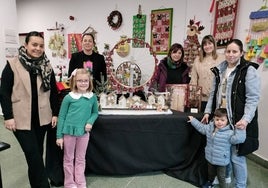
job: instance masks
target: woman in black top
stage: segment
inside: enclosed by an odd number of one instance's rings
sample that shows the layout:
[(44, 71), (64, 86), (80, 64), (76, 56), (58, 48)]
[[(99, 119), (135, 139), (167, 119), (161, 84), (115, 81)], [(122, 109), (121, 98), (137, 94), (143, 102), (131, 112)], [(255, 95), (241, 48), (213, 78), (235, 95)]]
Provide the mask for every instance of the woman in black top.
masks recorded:
[[(55, 172), (56, 165), (53, 169), (44, 164), (43, 157), (45, 135), (48, 130), (55, 129), (59, 109), (57, 104), (58, 102), (55, 75), (49, 60), (46, 56), (44, 50), (44, 40), (43, 35), (36, 31), (33, 31), (28, 33), (25, 39), (25, 44), (19, 48), (19, 53), (17, 57), (8, 61), (2, 73), (0, 91), (0, 100), (4, 118), (4, 124), (5, 128), (13, 132), (21, 147), (28, 165), (28, 176), (30, 184), (32, 188), (50, 188), (48, 177), (52, 181), (56, 181), (55, 178), (59, 178), (58, 181), (63, 181), (63, 174), (60, 175), (63, 166), (59, 166), (59, 177), (55, 177), (56, 170)], [(52, 149), (56, 147), (55, 141), (53, 145), (47, 145), (46, 151), (54, 151), (53, 152), (53, 161), (57, 161), (58, 152)], [(51, 159), (52, 157), (46, 152), (46, 160)], [(47, 142), (51, 142), (50, 138), (47, 138)]]
[(77, 68), (87, 68), (91, 73), (93, 77), (93, 84), (95, 89), (96, 87), (96, 80), (100, 82), (101, 82), (102, 76), (105, 82), (107, 79), (106, 65), (105, 61), (104, 56), (95, 52), (94, 51), (95, 42), (94, 37), (91, 33), (84, 33), (82, 37), (82, 51), (78, 52), (72, 54), (69, 64), (68, 77), (70, 77), (73, 71)]

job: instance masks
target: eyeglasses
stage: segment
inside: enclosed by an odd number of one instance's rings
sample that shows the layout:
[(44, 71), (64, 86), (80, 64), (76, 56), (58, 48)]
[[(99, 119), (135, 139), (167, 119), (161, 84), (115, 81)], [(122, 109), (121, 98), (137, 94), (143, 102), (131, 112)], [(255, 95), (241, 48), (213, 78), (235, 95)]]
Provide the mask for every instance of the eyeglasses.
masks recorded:
[(89, 80), (76, 80), (77, 83), (89, 83)]

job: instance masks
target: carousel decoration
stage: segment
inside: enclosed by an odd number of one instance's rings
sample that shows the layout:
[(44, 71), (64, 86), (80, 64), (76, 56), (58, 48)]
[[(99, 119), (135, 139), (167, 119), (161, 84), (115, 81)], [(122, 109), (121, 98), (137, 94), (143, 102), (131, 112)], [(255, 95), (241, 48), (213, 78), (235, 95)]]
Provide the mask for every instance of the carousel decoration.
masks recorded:
[[(152, 48), (149, 44), (140, 39), (134, 38), (128, 38), (121, 40), (113, 47), (109, 53), (107, 60), (108, 75), (111, 86), (116, 93), (131, 93), (139, 91), (144, 91), (145, 87), (147, 87), (151, 82), (154, 73), (157, 66), (158, 60), (155, 53)], [(126, 57), (118, 56), (117, 51), (121, 44), (130, 43), (132, 42), (139, 43), (146, 46), (138, 52), (137, 48), (134, 48), (130, 50), (131, 53)], [(148, 76), (150, 78), (146, 78), (145, 81), (141, 81), (142, 73), (142, 68), (140, 63), (150, 63), (150, 62), (154, 64), (154, 69), (150, 71), (152, 71), (152, 75)], [(138, 59), (143, 59), (148, 60), (142, 62)], [(113, 59), (115, 55), (117, 55), (117, 59)], [(119, 64), (115, 67), (115, 63)], [(134, 53), (134, 49), (137, 51)], [(124, 82), (121, 81), (124, 80)]]
[(122, 18), (122, 14), (119, 11), (115, 10), (114, 12), (113, 10), (107, 18), (107, 21), (109, 25), (113, 30), (117, 30), (121, 25), (123, 20)]
[[(159, 113), (172, 114), (172, 113), (166, 103), (167, 97), (161, 93), (156, 94), (156, 95), (148, 90), (150, 83), (151, 85), (152, 80), (156, 73), (158, 61), (152, 47), (146, 41), (136, 38), (121, 38), (108, 53), (108, 57), (106, 58), (107, 72), (107, 80), (108, 82), (106, 86), (107, 90), (102, 92), (98, 95), (100, 107), (100, 114), (108, 114), (113, 113), (114, 109), (118, 113), (136, 113), (141, 110), (145, 113), (151, 110), (150, 114), (157, 114)], [(118, 53), (119, 48), (127, 43), (129, 46), (129, 53), (123, 55)], [(143, 48), (136, 48), (132, 47), (132, 43), (145, 46)]]

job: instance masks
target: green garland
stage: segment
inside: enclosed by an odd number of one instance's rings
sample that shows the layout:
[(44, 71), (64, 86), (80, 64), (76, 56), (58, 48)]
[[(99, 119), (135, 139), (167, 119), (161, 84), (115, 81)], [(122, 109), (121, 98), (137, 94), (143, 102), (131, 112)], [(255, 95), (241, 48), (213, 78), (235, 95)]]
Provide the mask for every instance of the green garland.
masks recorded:
[[(115, 10), (114, 12), (113, 10), (107, 18), (108, 23), (110, 27), (114, 30), (118, 29), (121, 25), (122, 23), (122, 15), (119, 11)], [(117, 17), (117, 21), (115, 22), (114, 23), (114, 18)]]

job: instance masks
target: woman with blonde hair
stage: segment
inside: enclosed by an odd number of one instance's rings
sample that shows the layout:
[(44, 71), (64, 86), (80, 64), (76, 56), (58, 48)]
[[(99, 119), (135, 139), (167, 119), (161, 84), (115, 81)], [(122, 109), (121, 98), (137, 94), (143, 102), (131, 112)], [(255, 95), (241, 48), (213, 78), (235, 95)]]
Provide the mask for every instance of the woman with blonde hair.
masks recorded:
[(191, 79), (190, 84), (195, 85), (201, 86), (202, 88), (202, 94), (201, 111), (203, 112), (207, 103), (207, 102), (211, 88), (211, 86), (213, 78), (213, 74), (210, 69), (211, 68), (217, 65), (225, 60), (225, 58), (224, 54), (217, 53), (217, 49), (216, 42), (212, 35), (206, 35), (202, 40), (201, 44), (200, 55), (195, 58), (191, 72)]

